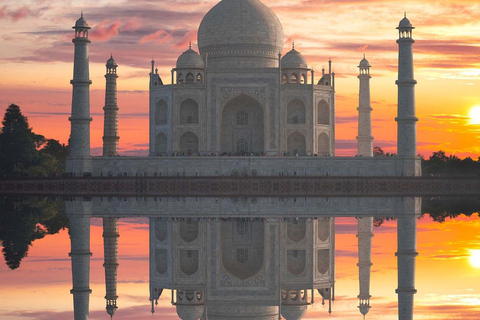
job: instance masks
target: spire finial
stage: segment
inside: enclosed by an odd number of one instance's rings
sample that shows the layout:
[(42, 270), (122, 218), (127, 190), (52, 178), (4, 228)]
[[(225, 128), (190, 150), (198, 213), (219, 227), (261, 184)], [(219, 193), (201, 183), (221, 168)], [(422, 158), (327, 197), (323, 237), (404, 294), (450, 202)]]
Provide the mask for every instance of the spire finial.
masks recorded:
[(111, 58), (113, 58), (113, 53), (111, 53)]
[(189, 43), (189, 49), (191, 49), (191, 40)]
[(404, 16), (406, 19), (407, 13), (407, 11), (404, 11)]
[(293, 41), (292, 44), (292, 49), (295, 49), (295, 41)]
[(83, 11), (81, 11), (81, 18), (83, 18)]

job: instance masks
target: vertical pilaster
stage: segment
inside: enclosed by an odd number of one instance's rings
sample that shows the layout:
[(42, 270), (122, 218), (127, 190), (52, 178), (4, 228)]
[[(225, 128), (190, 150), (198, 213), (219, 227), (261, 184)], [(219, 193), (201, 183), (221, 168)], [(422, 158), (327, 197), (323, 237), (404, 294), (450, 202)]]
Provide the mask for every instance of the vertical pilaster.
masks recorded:
[(396, 121), (397, 121), (397, 148), (398, 156), (403, 157), (417, 157), (417, 151), (416, 124), (418, 120), (415, 109), (415, 86), (417, 82), (414, 78), (413, 55), (413, 43), (415, 42), (412, 37), (412, 32), (414, 28), (410, 22), (405, 16), (397, 29), (399, 30), (399, 38), (397, 42), (399, 46), (398, 77), (396, 83), (398, 87), (398, 109)]
[(357, 218), (358, 224), (357, 234), (358, 242), (358, 255), (359, 261), (357, 265), (359, 268), (359, 305), (358, 307), (360, 312), (365, 315), (369, 312), (370, 306), (370, 276), (372, 263), (371, 262), (371, 251), (373, 232), (373, 217), (363, 217)]
[(72, 267), (72, 279), (73, 287), (71, 291), (73, 295), (74, 311), (74, 320), (88, 320), (89, 316), (89, 297), (92, 291), (89, 286), (90, 258), (92, 254), (90, 251), (90, 227), (91, 207), (89, 202), (72, 202), (67, 208), (67, 214), (69, 218), (69, 229), (71, 244), (71, 250), (70, 254)]
[(416, 250), (417, 219), (414, 215), (407, 217), (399, 217), (397, 220), (397, 236), (398, 250), (396, 254), (398, 263), (398, 288), (396, 291), (398, 295), (398, 304), (399, 320), (413, 320), (414, 295), (417, 291), (415, 288), (415, 261), (418, 254)]
[(117, 308), (117, 279), (118, 257), (118, 239), (119, 235), (118, 224), (118, 218), (103, 218), (103, 227), (104, 249), (104, 261), (105, 275), (106, 293), (105, 297), (106, 303), (106, 310), (109, 315), (113, 316)]
[(106, 80), (105, 105), (104, 110), (104, 125), (103, 148), (103, 156), (118, 156), (118, 143), (119, 139), (118, 134), (118, 111), (119, 109), (117, 105), (117, 68), (118, 66), (112, 56), (107, 62), (106, 67), (106, 72), (105, 76)]
[(371, 77), (370, 72), (370, 65), (364, 56), (359, 65), (359, 76), (358, 76), (360, 84), (359, 93), (359, 106), (357, 109), (359, 114), (358, 123), (358, 131), (357, 142), (358, 148), (357, 155), (365, 157), (373, 157), (373, 143), (372, 145), (373, 138), (371, 133), (372, 129), (371, 124), (371, 111), (372, 111), (370, 99), (370, 81)]

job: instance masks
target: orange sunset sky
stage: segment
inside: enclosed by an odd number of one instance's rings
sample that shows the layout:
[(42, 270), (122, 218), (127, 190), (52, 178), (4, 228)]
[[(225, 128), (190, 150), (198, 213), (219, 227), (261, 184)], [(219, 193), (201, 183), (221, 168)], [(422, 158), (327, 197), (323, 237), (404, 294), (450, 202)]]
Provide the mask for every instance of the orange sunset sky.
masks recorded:
[[(389, 152), (396, 152), (396, 110), (397, 26), (405, 11), (415, 27), (414, 36), (416, 42), (414, 49), (417, 105), (419, 153), (426, 156), (441, 149), (461, 157), (470, 156), (477, 158), (480, 154), (480, 124), (470, 118), (470, 109), (480, 105), (480, 8), (478, 0), (446, 1), (330, 0), (263, 0), (277, 14), (284, 27), (285, 37), (284, 54), (290, 49), (293, 39), (297, 50), (304, 54), (310, 67), (316, 70), (317, 81), (321, 70), (331, 56), (337, 76), (337, 137), (337, 155), (356, 155), (356, 148), (358, 92), (357, 65), (365, 53), (372, 66), (371, 93), (374, 144)], [(70, 129), (68, 120), (71, 104), (71, 84), (73, 61), (72, 27), (82, 10), (92, 29), (90, 36), (92, 43), (90, 47), (91, 111), (93, 117), (91, 137), (93, 155), (99, 155), (102, 147), (105, 63), (112, 52), (119, 66), (118, 89), (120, 152), (124, 155), (146, 155), (148, 147), (148, 74), (152, 57), (156, 60), (159, 72), (165, 84), (170, 84), (170, 71), (179, 55), (188, 48), (188, 41), (196, 51), (197, 29), (204, 15), (219, 0), (140, 0), (132, 1), (86, 0), (81, 2), (44, 0), (3, 0), (0, 5), (0, 105), (3, 110), (11, 103), (18, 104), (27, 116), (36, 133), (67, 142)]]

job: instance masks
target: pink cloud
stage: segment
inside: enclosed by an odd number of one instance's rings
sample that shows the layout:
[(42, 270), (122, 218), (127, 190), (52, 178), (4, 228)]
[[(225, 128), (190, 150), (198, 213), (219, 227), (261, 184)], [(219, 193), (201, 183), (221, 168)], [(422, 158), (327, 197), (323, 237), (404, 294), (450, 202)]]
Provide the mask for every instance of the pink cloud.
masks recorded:
[(160, 30), (156, 32), (145, 36), (144, 36), (140, 39), (139, 43), (142, 44), (153, 42), (158, 43), (156, 44), (161, 44), (172, 40), (173, 38), (171, 34), (164, 30)]
[(0, 8), (0, 19), (9, 18), (15, 22), (26, 18), (30, 16), (34, 16), (35, 14), (29, 7), (25, 6), (19, 8), (15, 10), (9, 10), (7, 6), (6, 5)]
[(175, 45), (175, 47), (180, 48), (184, 48), (191, 42), (195, 41), (197, 37), (197, 33), (196, 30), (192, 30), (188, 32), (179, 40), (177, 42)]
[(120, 22), (116, 21), (111, 24), (110, 24), (109, 20), (105, 20), (93, 28), (92, 32), (90, 34), (91, 39), (99, 41), (107, 41), (114, 37), (118, 36), (119, 32)]
[(138, 18), (132, 17), (134, 18), (129, 19), (126, 23), (121, 26), (120, 29), (121, 32), (126, 31), (134, 31), (139, 29), (142, 25), (137, 19)]

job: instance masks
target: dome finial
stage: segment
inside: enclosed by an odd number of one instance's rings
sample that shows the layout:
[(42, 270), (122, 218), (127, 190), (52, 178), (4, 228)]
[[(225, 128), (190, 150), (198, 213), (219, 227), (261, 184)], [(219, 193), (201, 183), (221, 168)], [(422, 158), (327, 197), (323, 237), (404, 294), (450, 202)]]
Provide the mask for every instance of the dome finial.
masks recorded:
[(407, 11), (404, 11), (404, 16), (406, 19), (407, 15)]
[(81, 11), (81, 18), (83, 18), (83, 11)]
[(295, 48), (295, 41), (293, 41), (292, 44), (292, 50), (296, 49)]
[(191, 40), (189, 43), (189, 49), (191, 49)]

